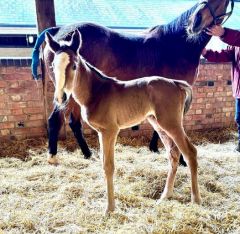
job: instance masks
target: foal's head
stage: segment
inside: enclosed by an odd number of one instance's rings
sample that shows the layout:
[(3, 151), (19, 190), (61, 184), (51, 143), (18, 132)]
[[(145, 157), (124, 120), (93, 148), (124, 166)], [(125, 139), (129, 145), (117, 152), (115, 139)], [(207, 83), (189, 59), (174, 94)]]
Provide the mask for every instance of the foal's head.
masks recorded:
[(187, 28), (188, 33), (191, 35), (191, 34), (195, 34), (195, 35), (200, 33), (205, 29), (215, 24), (221, 24), (225, 22), (232, 13), (234, 5), (234, 0), (231, 0), (231, 9), (227, 12), (230, 0), (201, 0), (193, 13), (190, 17), (189, 22)]
[(72, 92), (74, 84), (74, 79), (76, 75), (79, 63), (81, 60), (79, 53), (79, 49), (81, 48), (81, 35), (79, 31), (75, 31), (72, 35), (71, 40), (67, 42), (66, 40), (61, 43), (57, 42), (49, 33), (46, 33), (46, 42), (50, 49), (54, 53), (53, 68), (54, 75), (55, 81), (55, 86), (54, 101), (60, 108), (64, 107)]

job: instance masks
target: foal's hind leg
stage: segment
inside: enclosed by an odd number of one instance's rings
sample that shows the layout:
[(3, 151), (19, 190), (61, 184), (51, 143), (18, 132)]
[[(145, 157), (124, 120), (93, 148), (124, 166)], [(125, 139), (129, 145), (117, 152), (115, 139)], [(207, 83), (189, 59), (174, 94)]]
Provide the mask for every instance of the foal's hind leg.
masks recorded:
[(165, 186), (162, 194), (160, 200), (164, 200), (172, 197), (173, 193), (175, 178), (176, 178), (176, 174), (179, 162), (180, 152), (178, 148), (173, 141), (165, 132), (161, 131), (159, 133), (160, 138), (162, 141), (166, 149), (168, 155), (170, 166), (169, 164), (169, 169)]
[(91, 154), (92, 154), (86, 142), (82, 132), (82, 127), (80, 115), (80, 111), (79, 106), (75, 106), (72, 111), (70, 115), (70, 118), (69, 125), (71, 128), (76, 138), (81, 149), (85, 159), (90, 158)]
[(55, 107), (48, 120), (48, 147), (49, 151), (48, 162), (51, 164), (58, 164), (58, 160), (56, 156), (57, 152), (57, 145), (58, 137), (59, 133), (64, 121), (63, 122), (64, 118), (63, 113), (56, 107)]
[(172, 140), (165, 132), (161, 130), (157, 121), (154, 117), (149, 117), (148, 119), (150, 123), (158, 134), (162, 141), (164, 145), (169, 159), (170, 165), (168, 173), (165, 187), (161, 196), (160, 200), (167, 199), (171, 197), (172, 197), (173, 193), (174, 183), (177, 170), (178, 166), (179, 156), (180, 156), (180, 152), (175, 144)]
[(189, 168), (190, 168), (191, 178), (191, 196), (192, 202), (197, 203), (201, 203), (201, 201), (198, 184), (197, 171), (198, 164), (197, 163), (197, 150), (189, 140), (184, 131), (181, 125), (174, 126), (176, 127), (171, 126), (170, 128), (166, 129), (165, 130), (170, 137), (171, 137), (183, 155), (186, 161)]

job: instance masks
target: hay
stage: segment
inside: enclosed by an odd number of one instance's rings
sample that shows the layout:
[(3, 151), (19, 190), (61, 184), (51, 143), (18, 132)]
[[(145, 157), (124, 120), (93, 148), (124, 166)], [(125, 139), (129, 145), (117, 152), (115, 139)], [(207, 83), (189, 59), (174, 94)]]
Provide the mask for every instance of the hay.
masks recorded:
[[(187, 168), (179, 167), (176, 180), (173, 199), (156, 205), (156, 201), (164, 187), (167, 173), (168, 161), (162, 149), (160, 155), (149, 152), (147, 148), (135, 146), (140, 143), (132, 139), (123, 138), (119, 139), (116, 150), (115, 192), (117, 209), (109, 218), (103, 215), (106, 203), (105, 185), (101, 163), (98, 154), (96, 136), (86, 139), (94, 146), (92, 159), (84, 160), (80, 150), (75, 147), (75, 139), (70, 139), (60, 144), (59, 151), (60, 165), (56, 167), (48, 165), (46, 161), (47, 145), (46, 139), (29, 140), (17, 142), (11, 145), (6, 142), (1, 145), (5, 147), (1, 152), (0, 166), (1, 170), (0, 177), (1, 182), (0, 193), (0, 232), (7, 233), (240, 233), (240, 157), (238, 153), (233, 151), (236, 141), (236, 136), (226, 131), (221, 138), (219, 131), (211, 144), (208, 136), (195, 136), (200, 144), (198, 145), (199, 165), (199, 181), (203, 204), (199, 206), (190, 203), (190, 185), (189, 172)], [(142, 138), (140, 144), (146, 144), (147, 140)], [(130, 141), (134, 146), (126, 146)], [(230, 140), (224, 143), (223, 138)]]

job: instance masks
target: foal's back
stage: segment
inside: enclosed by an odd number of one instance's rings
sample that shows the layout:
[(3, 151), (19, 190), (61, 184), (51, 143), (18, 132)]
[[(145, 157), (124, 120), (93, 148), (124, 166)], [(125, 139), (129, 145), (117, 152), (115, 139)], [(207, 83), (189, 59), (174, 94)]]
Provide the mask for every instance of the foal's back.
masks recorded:
[(109, 79), (108, 81), (102, 81), (102, 93), (98, 93), (98, 98), (101, 97), (97, 102), (97, 106), (95, 97), (89, 107), (90, 113), (94, 109), (93, 113), (98, 113), (97, 118), (109, 123), (109, 125), (118, 125), (120, 129), (130, 127), (141, 122), (150, 116), (159, 117), (174, 113), (174, 117), (179, 118), (175, 113), (179, 113), (183, 114), (184, 102), (186, 94), (184, 90), (180, 88), (178, 84), (189, 86), (187, 84), (157, 76), (145, 77), (129, 81), (122, 81)]

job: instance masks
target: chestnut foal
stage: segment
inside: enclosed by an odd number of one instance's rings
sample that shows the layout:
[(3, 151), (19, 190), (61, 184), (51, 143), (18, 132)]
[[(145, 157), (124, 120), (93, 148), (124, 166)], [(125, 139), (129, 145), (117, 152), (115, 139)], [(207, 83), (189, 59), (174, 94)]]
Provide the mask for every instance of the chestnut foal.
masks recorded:
[[(81, 33), (77, 30), (72, 36), (71, 41), (67, 44), (61, 45), (53, 39), (50, 34), (46, 33), (46, 41), (52, 51), (55, 55), (53, 68), (56, 82), (54, 98), (59, 108), (64, 107), (64, 105), (71, 95), (80, 106), (82, 118), (94, 129), (98, 132), (103, 165), (107, 182), (107, 194), (108, 202), (106, 212), (112, 212), (115, 208), (113, 180), (114, 168), (114, 149), (118, 133), (122, 129), (133, 126), (147, 119), (157, 132), (164, 131), (165, 133), (164, 137), (159, 134), (163, 141), (168, 153), (171, 166), (168, 174), (167, 181), (161, 199), (166, 199), (172, 196), (175, 177), (179, 159), (179, 152), (176, 148), (183, 154), (190, 169), (192, 184), (192, 191), (191, 196), (193, 202), (200, 203), (200, 197), (197, 178), (197, 151), (186, 135), (183, 128), (183, 115), (189, 108), (192, 98), (192, 88), (184, 81), (172, 80), (156, 76), (142, 78), (129, 81), (121, 81), (106, 76), (84, 60), (79, 53), (81, 46)], [(77, 54), (70, 49), (73, 42), (79, 41), (78, 45)], [(169, 153), (174, 149), (175, 154)]]

